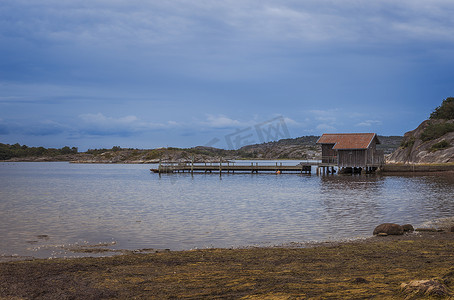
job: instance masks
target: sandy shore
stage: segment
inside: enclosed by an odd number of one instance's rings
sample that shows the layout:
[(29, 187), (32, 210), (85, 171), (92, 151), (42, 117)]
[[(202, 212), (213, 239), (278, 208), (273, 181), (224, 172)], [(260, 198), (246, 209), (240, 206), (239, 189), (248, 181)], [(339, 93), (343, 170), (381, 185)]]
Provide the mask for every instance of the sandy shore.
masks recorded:
[(313, 298), (326, 299), (399, 299), (405, 297), (400, 292), (400, 284), (411, 280), (437, 278), (447, 286), (449, 290), (454, 291), (454, 232), (421, 232), (398, 236), (376, 237), (360, 241), (320, 245), (304, 248), (278, 247), (274, 248), (216, 249), (185, 251), (167, 251), (149, 254), (132, 254), (101, 258), (88, 258), (20, 261), (0, 264), (0, 299), (110, 299), (114, 298), (159, 299), (181, 298), (190, 299), (299, 299)]

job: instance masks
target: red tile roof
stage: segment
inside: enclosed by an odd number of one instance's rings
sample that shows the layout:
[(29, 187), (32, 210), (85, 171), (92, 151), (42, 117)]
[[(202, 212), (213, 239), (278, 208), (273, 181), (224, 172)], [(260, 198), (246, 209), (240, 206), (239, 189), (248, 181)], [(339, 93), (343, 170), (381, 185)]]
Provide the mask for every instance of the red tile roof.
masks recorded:
[(367, 149), (373, 140), (376, 139), (376, 143), (380, 145), (380, 143), (375, 133), (344, 133), (342, 134), (323, 134), (316, 143), (319, 144), (334, 144), (333, 149)]

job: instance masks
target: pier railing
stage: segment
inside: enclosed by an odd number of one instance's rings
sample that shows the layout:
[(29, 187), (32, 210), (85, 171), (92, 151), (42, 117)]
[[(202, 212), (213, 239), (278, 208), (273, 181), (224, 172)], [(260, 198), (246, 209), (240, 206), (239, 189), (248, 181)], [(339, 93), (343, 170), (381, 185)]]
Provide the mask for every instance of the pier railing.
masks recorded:
[(318, 157), (314, 159), (285, 161), (287, 160), (277, 161), (223, 161), (222, 159), (218, 162), (200, 162), (188, 161), (182, 162), (160, 161), (158, 169), (152, 169), (150, 170), (156, 173), (195, 172), (234, 172), (239, 171), (257, 173), (260, 171), (277, 172), (293, 172), (310, 173), (312, 166), (333, 167), (337, 165), (337, 157)]
[[(331, 168), (332, 173), (335, 167), (339, 167), (339, 156), (320, 156), (313, 159), (299, 160), (265, 161), (267, 160), (255, 161), (245, 161), (237, 160), (233, 161), (220, 159), (219, 162), (212, 161), (210, 162), (204, 162), (186, 161), (182, 162), (160, 161), (158, 169), (150, 169), (156, 173), (195, 172), (203, 172), (207, 173), (218, 172), (220, 173), (225, 172), (238, 172), (236, 171), (258, 173), (259, 171), (276, 172), (293, 172), (310, 173), (312, 167), (323, 168)], [(384, 158), (383, 151), (374, 151), (373, 155), (370, 155), (367, 159), (362, 161), (361, 168), (380, 167), (385, 163)], [(340, 167), (355, 167), (355, 165), (351, 166), (344, 165)]]
[(382, 166), (385, 164), (384, 153), (384, 151), (382, 150), (375, 150), (373, 154), (373, 156), (369, 156), (367, 162), (368, 165), (371, 166), (381, 167)]
[(337, 166), (338, 161), (338, 157), (336, 156), (323, 156), (319, 157), (319, 158), (322, 164), (336, 164)]

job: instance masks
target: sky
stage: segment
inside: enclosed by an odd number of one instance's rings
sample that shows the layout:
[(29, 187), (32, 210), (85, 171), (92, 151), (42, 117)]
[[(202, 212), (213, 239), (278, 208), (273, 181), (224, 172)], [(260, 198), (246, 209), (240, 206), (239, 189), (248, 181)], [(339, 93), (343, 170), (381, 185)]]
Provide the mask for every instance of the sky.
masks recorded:
[(381, 135), (401, 135), (417, 127), (446, 98), (454, 95), (454, 2), (447, 0), (360, 1), (294, 0), (155, 1), (85, 0), (1, 0), (0, 5), (0, 143), (50, 147), (76, 146), (81, 150), (112, 147), (141, 148), (210, 146), (227, 149), (277, 139), (340, 132), (375, 132)]

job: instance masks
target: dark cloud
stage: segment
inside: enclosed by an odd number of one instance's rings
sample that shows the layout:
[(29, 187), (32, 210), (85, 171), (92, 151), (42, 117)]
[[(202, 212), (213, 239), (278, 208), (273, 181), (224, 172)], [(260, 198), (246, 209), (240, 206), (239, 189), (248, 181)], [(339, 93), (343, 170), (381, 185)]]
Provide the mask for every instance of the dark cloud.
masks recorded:
[(0, 135), (6, 135), (10, 133), (10, 132), (7, 126), (3, 124), (0, 123)]
[(32, 125), (29, 127), (22, 127), (22, 134), (26, 135), (37, 136), (52, 136), (61, 134), (66, 132), (67, 128), (66, 127), (56, 123), (52, 123), (46, 124), (40, 124)]
[[(451, 93), (454, 64), (451, 12), (454, 8), (454, 3), (443, 0), (426, 1), (414, 0), (368, 2), (353, 0), (340, 1), (320, 0), (297, 1), (257, 0), (230, 0), (213, 2), (181, 0), (171, 1), (64, 1), (50, 0), (34, 1), (0, 1), (0, 118), (11, 120), (0, 124), (0, 134), (37, 136), (49, 139), (65, 136), (82, 139), (97, 137), (142, 137), (148, 133), (151, 139), (162, 131), (161, 139), (176, 144), (190, 131), (192, 145), (203, 144), (208, 137), (199, 137), (208, 128), (215, 137), (223, 136), (225, 130), (239, 128), (280, 115), (295, 121), (296, 133), (309, 132), (318, 134), (327, 129), (350, 130), (360, 124), (372, 130), (380, 128), (383, 134), (400, 134), (413, 128)], [(335, 111), (335, 116), (317, 116), (314, 111)], [(176, 121), (187, 126), (173, 125), (168, 121)], [(43, 119), (54, 120), (47, 123)]]

